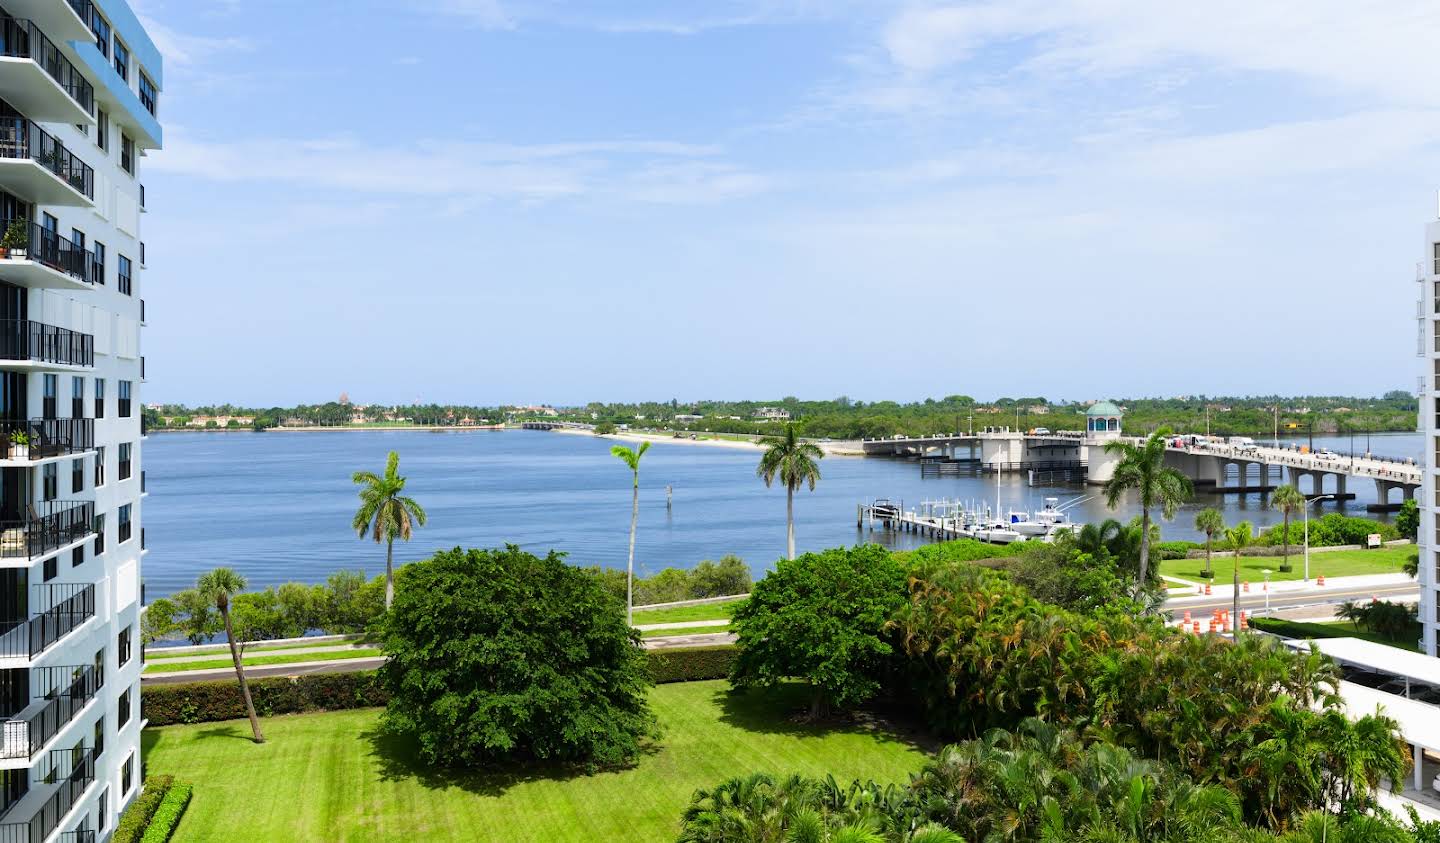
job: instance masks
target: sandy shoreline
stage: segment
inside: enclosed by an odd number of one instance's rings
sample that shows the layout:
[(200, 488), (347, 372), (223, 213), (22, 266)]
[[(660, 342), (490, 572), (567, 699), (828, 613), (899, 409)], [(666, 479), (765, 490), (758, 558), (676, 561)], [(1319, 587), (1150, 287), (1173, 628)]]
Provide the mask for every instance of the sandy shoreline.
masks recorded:
[[(653, 433), (629, 431), (618, 431), (612, 434), (602, 435), (598, 438), (614, 439), (637, 442), (648, 441), (653, 443), (725, 448), (733, 450), (762, 451), (764, 447), (755, 442), (725, 439), (707, 439), (703, 438), (691, 439), (687, 436), (677, 437), (667, 433)], [(864, 456), (863, 452), (854, 449), (842, 447), (842, 443), (816, 443), (828, 456)], [(597, 436), (592, 431), (568, 428), (556, 428), (552, 432), (574, 435)]]

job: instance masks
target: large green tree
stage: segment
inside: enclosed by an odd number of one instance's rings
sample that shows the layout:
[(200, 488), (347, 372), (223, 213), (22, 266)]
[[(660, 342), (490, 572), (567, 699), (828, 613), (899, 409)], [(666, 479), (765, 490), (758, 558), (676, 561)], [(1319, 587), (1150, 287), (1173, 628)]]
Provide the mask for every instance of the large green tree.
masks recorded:
[(1306, 499), (1295, 485), (1283, 485), (1276, 489), (1269, 500), (1272, 508), (1281, 512), (1283, 516), (1282, 555), (1281, 571), (1288, 572), (1292, 569), (1289, 557), (1289, 526), (1293, 515), (1302, 511), (1307, 504)]
[(197, 582), (196, 591), (214, 605), (221, 616), (234, 667), (256, 744), (265, 741), (254, 707), (245, 674), (240, 645), (232, 622), (230, 608), (231, 598), (244, 590), (246, 586), (245, 578), (230, 568), (220, 567), (201, 575)]
[(447, 550), (401, 569), (394, 605), (375, 624), (387, 660), (379, 677), (390, 698), (382, 719), (385, 729), (412, 744), (422, 761), (435, 766), (480, 766), (503, 760), (548, 760), (604, 765), (625, 763), (639, 752), (642, 738), (654, 733), (655, 721), (646, 704), (651, 680), (638, 634), (625, 621), (618, 602), (587, 572), (566, 564), (558, 553), (537, 557), (511, 545), (499, 550)]
[(1254, 536), (1252, 524), (1248, 521), (1242, 521), (1226, 530), (1226, 534), (1229, 545), (1233, 552), (1232, 609), (1232, 630), (1238, 634), (1240, 627), (1240, 610), (1239, 606), (1240, 590), (1240, 578), (1239, 569), (1243, 550), (1252, 543)]
[(753, 587), (750, 598), (735, 609), (730, 627), (737, 634), (739, 651), (732, 667), (731, 680), (736, 687), (767, 687), (788, 679), (801, 679), (811, 687), (811, 719), (823, 716), (831, 705), (850, 706), (868, 699), (879, 689), (878, 670), (893, 649), (884, 632), (885, 625), (904, 597), (905, 572), (885, 549), (874, 544), (804, 554), (795, 559), (784, 559)]
[(1197, 513), (1194, 525), (1195, 529), (1205, 534), (1205, 568), (1202, 576), (1206, 579), (1213, 579), (1212, 552), (1214, 537), (1218, 534), (1223, 534), (1226, 529), (1223, 515), (1220, 510), (1214, 507), (1208, 507)]
[(427, 519), (425, 511), (413, 498), (403, 495), (406, 479), (398, 474), (399, 452), (392, 451), (388, 454), (385, 474), (379, 475), (366, 471), (356, 471), (352, 477), (353, 482), (361, 487), (359, 494), (362, 503), (352, 519), (352, 527), (362, 540), (369, 532), (376, 543), (384, 541), (386, 545), (386, 563), (385, 608), (389, 610), (394, 598), (393, 543), (396, 538), (409, 541), (414, 525), (424, 526)]
[(626, 617), (627, 623), (633, 622), (634, 588), (634, 561), (636, 538), (638, 523), (638, 501), (639, 471), (641, 459), (650, 447), (650, 442), (644, 441), (635, 449), (619, 445), (612, 446), (611, 454), (622, 461), (632, 473), (632, 515), (629, 536), (629, 547), (627, 561)]
[(1127, 491), (1133, 490), (1137, 494), (1141, 508), (1141, 528), (1137, 590), (1144, 588), (1149, 581), (1149, 560), (1151, 512), (1158, 507), (1165, 520), (1172, 519), (1179, 506), (1193, 496), (1193, 482), (1179, 470), (1165, 466), (1166, 440), (1171, 432), (1168, 428), (1160, 428), (1139, 444), (1123, 439), (1114, 440), (1105, 445), (1106, 453), (1119, 455), (1119, 459), (1110, 480), (1105, 483), (1103, 489), (1107, 504), (1113, 510)]
[(824, 453), (818, 446), (798, 439), (795, 424), (787, 424), (784, 435), (764, 438), (761, 442), (765, 449), (757, 469), (757, 474), (769, 488), (778, 475), (787, 492), (787, 558), (794, 559), (796, 555), (793, 504), (795, 491), (806, 485), (813, 491), (820, 477), (818, 461), (824, 458)]

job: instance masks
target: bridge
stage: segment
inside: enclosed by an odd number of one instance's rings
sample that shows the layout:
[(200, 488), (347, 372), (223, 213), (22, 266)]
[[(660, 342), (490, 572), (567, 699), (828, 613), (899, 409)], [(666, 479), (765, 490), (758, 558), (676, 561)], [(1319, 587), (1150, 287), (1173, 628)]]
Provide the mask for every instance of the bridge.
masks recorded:
[(520, 423), (521, 429), (530, 430), (547, 430), (566, 429), (593, 430), (595, 426), (591, 424), (565, 421), (525, 421)]

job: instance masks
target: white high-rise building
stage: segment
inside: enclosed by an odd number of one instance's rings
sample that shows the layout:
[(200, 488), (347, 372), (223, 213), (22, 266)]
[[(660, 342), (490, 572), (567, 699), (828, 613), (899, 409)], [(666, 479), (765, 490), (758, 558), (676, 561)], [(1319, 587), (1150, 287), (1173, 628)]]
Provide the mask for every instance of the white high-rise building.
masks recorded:
[(0, 843), (88, 843), (110, 839), (119, 814), (140, 790), (140, 692), (144, 471), (141, 387), (145, 374), (139, 331), (144, 322), (141, 157), (162, 143), (156, 115), (162, 68), (158, 51), (124, 0), (0, 0), (0, 361), (0, 726)]
[(1425, 469), (1421, 487), (1417, 492), (1421, 517), (1418, 537), (1419, 553), (1418, 579), (1420, 588), (1419, 614), (1422, 625), (1421, 650), (1427, 654), (1440, 657), (1440, 578), (1440, 484), (1436, 481), (1440, 468), (1440, 220), (1426, 225), (1424, 250), (1425, 256), (1416, 275), (1422, 286), (1418, 316), (1420, 334), (1418, 340), (1419, 355), (1424, 359), (1419, 392), (1420, 427), (1426, 433), (1423, 441)]

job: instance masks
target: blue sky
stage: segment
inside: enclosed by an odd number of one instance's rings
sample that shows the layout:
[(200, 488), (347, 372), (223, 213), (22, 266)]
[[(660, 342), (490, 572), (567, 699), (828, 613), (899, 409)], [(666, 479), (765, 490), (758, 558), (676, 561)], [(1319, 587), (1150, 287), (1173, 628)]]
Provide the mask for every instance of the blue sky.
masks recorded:
[(166, 148), (145, 160), (149, 401), (286, 404), (348, 395), (363, 402), (579, 403), (592, 400), (848, 395), (864, 399), (1037, 393), (1059, 398), (1150, 394), (1377, 393), (1415, 383), (1414, 268), (1436, 206), (1440, 71), (1432, 57), (1440, 6), (1431, 0), (1163, 4), (1109, 0), (1003, 0), (954, 4), (716, 0), (704, 3), (570, 3), (518, 0), (314, 0), (131, 0), (166, 57)]

